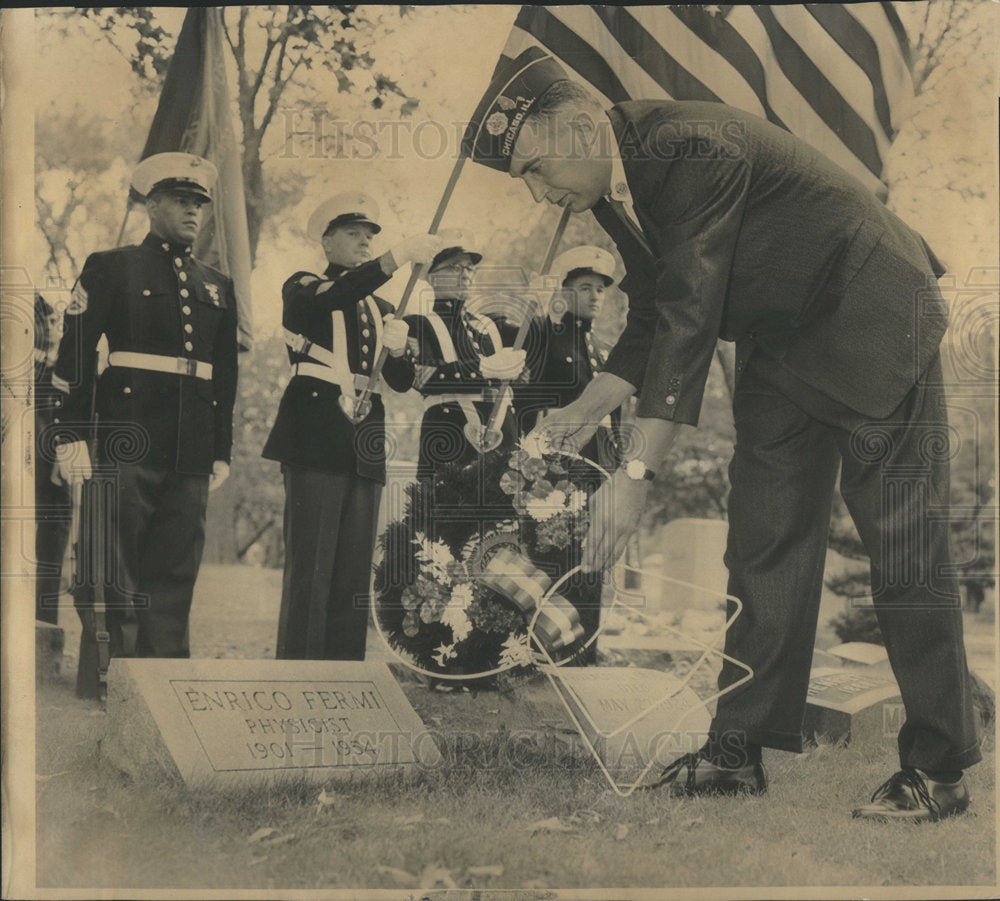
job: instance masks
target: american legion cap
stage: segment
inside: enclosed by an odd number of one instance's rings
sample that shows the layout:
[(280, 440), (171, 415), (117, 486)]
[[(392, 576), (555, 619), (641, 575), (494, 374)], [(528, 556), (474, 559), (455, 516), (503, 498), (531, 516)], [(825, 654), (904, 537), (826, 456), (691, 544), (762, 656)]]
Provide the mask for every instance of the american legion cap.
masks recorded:
[(142, 198), (147, 198), (159, 192), (171, 190), (193, 194), (205, 202), (211, 201), (211, 190), (218, 179), (218, 170), (212, 162), (199, 156), (183, 152), (164, 152), (149, 156), (138, 164), (132, 174), (131, 186)]
[(307, 227), (307, 236), (318, 243), (330, 230), (341, 226), (360, 223), (371, 226), (377, 235), (382, 229), (377, 221), (380, 213), (377, 203), (367, 194), (357, 191), (351, 191), (338, 194), (322, 201), (310, 217)]
[(558, 256), (553, 262), (551, 273), (561, 281), (564, 286), (569, 279), (587, 273), (593, 273), (601, 277), (607, 287), (614, 283), (614, 274), (616, 266), (614, 257), (604, 249), (590, 245), (582, 245), (566, 251)]
[(474, 161), (502, 172), (509, 171), (511, 156), (520, 131), (537, 101), (554, 83), (569, 79), (566, 71), (553, 57), (537, 46), (532, 46), (496, 71), (490, 85), (472, 117), (463, 137), (462, 150)]
[(470, 233), (455, 229), (438, 231), (438, 237), (446, 243), (443, 249), (436, 254), (428, 268), (428, 272), (433, 272), (440, 267), (448, 263), (459, 256), (466, 255), (470, 257), (474, 265), (478, 265), (484, 257), (481, 253), (472, 249), (477, 244), (474, 238)]

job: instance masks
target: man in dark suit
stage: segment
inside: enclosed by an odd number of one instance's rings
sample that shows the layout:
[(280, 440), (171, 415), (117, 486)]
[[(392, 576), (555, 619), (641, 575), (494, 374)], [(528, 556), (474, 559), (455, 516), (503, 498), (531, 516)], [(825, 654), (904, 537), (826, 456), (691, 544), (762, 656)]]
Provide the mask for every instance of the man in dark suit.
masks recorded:
[(286, 492), (284, 523), (285, 561), (276, 655), (279, 659), (364, 660), (370, 588), (371, 566), (381, 488), (385, 481), (385, 411), (376, 384), (369, 413), (355, 425), (352, 416), (357, 399), (384, 345), (389, 353), (380, 379), (394, 391), (407, 391), (413, 383), (414, 367), (407, 350), (407, 326), (393, 317), (393, 305), (372, 294), (404, 264), (428, 262), (440, 248), (440, 239), (426, 234), (414, 237), (372, 260), (371, 241), (381, 230), (376, 203), (364, 193), (346, 192), (322, 202), (309, 220), (308, 236), (322, 245), (329, 264), (322, 275), (297, 271), (283, 286), (283, 326), (292, 372), (262, 456), (281, 462)]
[[(574, 403), (545, 422), (548, 439), (581, 444), (604, 415), (636, 391), (640, 450), (594, 498), (586, 564), (596, 569), (619, 555), (646, 499), (649, 480), (682, 425), (696, 425), (710, 360), (718, 337), (737, 344), (736, 448), (730, 471), (729, 589), (746, 607), (726, 636), (726, 652), (753, 668), (754, 678), (721, 696), (707, 745), (669, 766), (662, 779), (676, 793), (765, 791), (761, 746), (799, 752), (833, 490), (839, 468), (842, 492), (871, 559), (875, 608), (907, 713), (899, 738), (900, 769), (854, 815), (861, 818), (931, 820), (966, 810), (970, 799), (962, 770), (980, 760), (954, 577), (950, 575), (947, 523), (949, 452), (938, 351), (947, 312), (934, 278), (943, 272), (923, 240), (841, 169), (801, 140), (758, 118), (718, 103), (642, 101), (619, 104), (606, 112), (551, 59), (534, 47), (496, 80), (467, 130), (465, 148), (473, 158), (523, 180), (536, 198), (581, 212), (589, 209), (617, 243), (629, 273), (621, 285), (629, 295), (628, 323), (605, 368)], [(735, 684), (742, 672), (725, 664), (719, 688)]]
[[(102, 515), (112, 545), (106, 595), (110, 656), (189, 657), (188, 623), (193, 591), (203, 550), (208, 492), (228, 478), (232, 439), (232, 416), (237, 384), (237, 312), (232, 280), (190, 255), (217, 173), (211, 162), (187, 153), (162, 153), (147, 158), (133, 171), (132, 186), (145, 200), (151, 230), (141, 244), (89, 255), (73, 290), (51, 384), (66, 394), (61, 410), (53, 420), (57, 465), (67, 483), (88, 480), (93, 473), (86, 441), (96, 422), (96, 481), (112, 480), (113, 509), (105, 503)], [(105, 631), (95, 619), (93, 586), (85, 585), (75, 597), (84, 623), (77, 688), (80, 695), (93, 696), (97, 690), (98, 654)], [(108, 365), (98, 377), (96, 347), (103, 334), (109, 345)]]
[[(446, 463), (468, 463), (474, 461), (481, 451), (468, 440), (466, 426), (486, 423), (496, 397), (489, 380), (516, 377), (524, 368), (526, 352), (511, 348), (516, 330), (501, 317), (473, 313), (466, 305), (474, 280), (475, 270), (482, 258), (470, 237), (457, 231), (439, 233), (446, 246), (433, 258), (426, 275), (434, 296), (429, 309), (406, 317), (417, 366), (416, 387), (425, 399), (425, 410), (421, 423), (417, 477), (432, 478), (436, 468)], [(512, 448), (517, 438), (511, 391), (508, 387), (496, 425), (503, 437), (500, 447)]]

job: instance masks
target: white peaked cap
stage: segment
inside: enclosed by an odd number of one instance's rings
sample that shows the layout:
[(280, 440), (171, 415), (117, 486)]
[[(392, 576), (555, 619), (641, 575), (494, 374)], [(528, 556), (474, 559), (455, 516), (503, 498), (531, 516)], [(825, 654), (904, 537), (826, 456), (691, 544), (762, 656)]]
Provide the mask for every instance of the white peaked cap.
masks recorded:
[(170, 190), (184, 191), (195, 194), (207, 201), (211, 199), (211, 191), (218, 179), (218, 170), (211, 161), (193, 154), (181, 152), (164, 152), (150, 156), (138, 164), (133, 172), (131, 183), (132, 188), (142, 196), (147, 197), (159, 191)]
[(319, 242), (330, 228), (357, 223), (371, 225), (377, 233), (381, 231), (378, 221), (380, 211), (376, 202), (367, 194), (356, 190), (335, 195), (321, 202), (308, 220), (307, 232), (309, 239)]
[(564, 283), (570, 274), (580, 274), (580, 270), (593, 272), (603, 278), (607, 287), (614, 283), (615, 263), (614, 257), (608, 252), (598, 247), (589, 245), (583, 245), (571, 249), (561, 254), (554, 260), (551, 275), (559, 279), (560, 283)]

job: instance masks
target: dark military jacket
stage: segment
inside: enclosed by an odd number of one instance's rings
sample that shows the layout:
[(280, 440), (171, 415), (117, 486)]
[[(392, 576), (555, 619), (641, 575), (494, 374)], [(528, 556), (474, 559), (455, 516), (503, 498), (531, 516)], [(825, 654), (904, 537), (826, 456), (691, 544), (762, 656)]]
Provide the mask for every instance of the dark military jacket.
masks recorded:
[[(609, 111), (641, 232), (638, 241), (607, 200), (599, 200), (592, 212), (618, 246), (629, 274), (620, 287), (630, 296), (627, 324), (605, 368), (639, 388), (638, 415), (696, 424), (717, 338), (736, 342), (738, 374), (751, 347), (758, 346), (811, 387), (865, 415), (883, 418), (894, 410), (936, 354), (947, 323), (947, 310), (934, 279), (944, 271), (920, 235), (903, 223), (858, 181), (809, 145), (769, 122), (723, 104), (691, 101), (635, 101), (620, 104)], [(636, 248), (644, 238), (651, 252)]]
[[(263, 456), (297, 468), (352, 474), (385, 483), (385, 411), (380, 395), (372, 395), (372, 411), (356, 427), (340, 406), (341, 387), (324, 380), (307, 375), (293, 375), (285, 389), (274, 425), (263, 450)], [(331, 263), (323, 275), (297, 271), (283, 286), (283, 324), (287, 332), (304, 338), (328, 352), (334, 352), (334, 313), (343, 314), (345, 344), (351, 373), (369, 376), (377, 355), (376, 339), (382, 316), (394, 311), (393, 305), (372, 293), (389, 279), (377, 258), (351, 270)], [(378, 389), (408, 390), (413, 385), (414, 369), (409, 351), (402, 357), (387, 357)], [(288, 347), (290, 364), (313, 363), (315, 355)], [(373, 306), (378, 310), (379, 323), (374, 322)]]
[[(237, 386), (237, 310), (232, 280), (192, 256), (188, 245), (173, 245), (150, 233), (142, 243), (90, 255), (72, 292), (52, 382), (66, 393), (61, 414), (55, 417), (59, 441), (86, 440), (92, 426), (92, 392), (96, 381), (98, 460), (109, 463), (137, 463), (185, 474), (210, 474), (215, 460), (230, 462), (232, 441), (232, 416)], [(162, 372), (113, 364), (117, 352), (148, 354), (178, 360), (176, 372)], [(111, 364), (97, 377), (96, 347), (102, 335), (107, 337)], [(179, 371), (197, 362), (213, 366), (210, 379)]]
[[(529, 386), (522, 389), (520, 404), (523, 410), (522, 431), (530, 431), (536, 423), (540, 412), (552, 408), (563, 408), (577, 399), (596, 374), (603, 369), (612, 346), (593, 333), (591, 320), (567, 312), (556, 322), (548, 316), (535, 320), (535, 327), (540, 336), (540, 352), (533, 359)], [(602, 429), (581, 451), (582, 455), (606, 467), (616, 467), (619, 462), (616, 449), (619, 441), (620, 409), (611, 413), (611, 430)]]
[[(443, 400), (448, 395), (467, 395), (486, 396), (486, 400), (470, 401), (480, 422), (486, 424), (493, 406), (496, 384), (484, 378), (479, 370), (480, 358), (498, 352), (502, 347), (513, 345), (518, 330), (503, 317), (472, 313), (456, 298), (436, 298), (430, 313), (406, 316), (418, 366), (417, 389), (428, 399), (441, 398), (443, 402), (427, 406), (422, 419), (418, 471), (422, 473), (441, 463), (471, 462), (479, 453), (466, 439), (464, 431), (468, 418), (460, 402)], [(515, 408), (512, 404), (498, 425), (503, 435), (503, 447), (512, 447), (516, 439)]]

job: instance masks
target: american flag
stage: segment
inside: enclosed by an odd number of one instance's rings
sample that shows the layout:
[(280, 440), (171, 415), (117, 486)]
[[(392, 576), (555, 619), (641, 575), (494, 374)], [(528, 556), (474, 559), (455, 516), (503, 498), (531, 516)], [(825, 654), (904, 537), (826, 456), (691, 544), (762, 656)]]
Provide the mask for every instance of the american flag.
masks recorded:
[(908, 109), (914, 93), (907, 36), (891, 2), (872, 2), (852, 4), (831, 4), (728, 6), (522, 6), (498, 64), (502, 66), (533, 44), (549, 51), (610, 104), (634, 98), (720, 101), (765, 118), (813, 145), (884, 199), (888, 192), (882, 176), (886, 153)]

